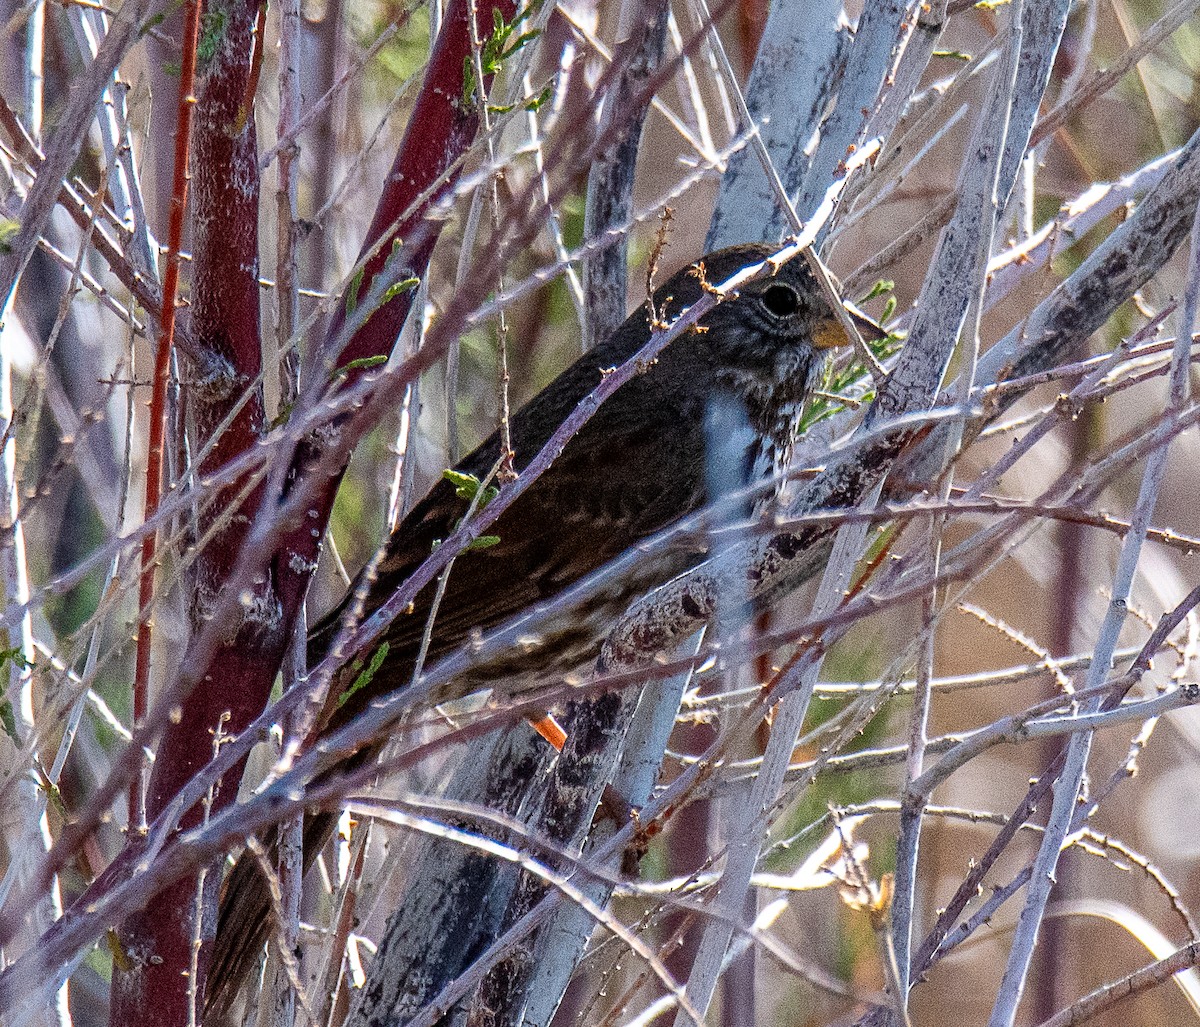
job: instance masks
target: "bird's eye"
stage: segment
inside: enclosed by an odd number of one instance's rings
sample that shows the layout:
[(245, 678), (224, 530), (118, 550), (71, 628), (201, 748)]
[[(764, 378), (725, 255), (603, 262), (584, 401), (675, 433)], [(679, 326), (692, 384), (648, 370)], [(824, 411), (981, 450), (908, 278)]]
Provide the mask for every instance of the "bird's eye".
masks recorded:
[(775, 317), (781, 319), (788, 317), (796, 313), (800, 304), (799, 296), (792, 288), (786, 285), (776, 283), (767, 288), (762, 294), (761, 299), (766, 310)]

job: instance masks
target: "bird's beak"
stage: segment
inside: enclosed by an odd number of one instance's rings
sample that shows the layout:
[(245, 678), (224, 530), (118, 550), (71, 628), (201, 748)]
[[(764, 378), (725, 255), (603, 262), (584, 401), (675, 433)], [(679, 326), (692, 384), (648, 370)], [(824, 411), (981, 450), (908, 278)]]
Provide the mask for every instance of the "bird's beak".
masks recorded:
[[(839, 318), (830, 317), (818, 323), (814, 332), (812, 342), (814, 348), (820, 350), (846, 346), (852, 344)], [(875, 341), (885, 338), (888, 333), (884, 328), (847, 301), (844, 305), (859, 332), (866, 341)]]

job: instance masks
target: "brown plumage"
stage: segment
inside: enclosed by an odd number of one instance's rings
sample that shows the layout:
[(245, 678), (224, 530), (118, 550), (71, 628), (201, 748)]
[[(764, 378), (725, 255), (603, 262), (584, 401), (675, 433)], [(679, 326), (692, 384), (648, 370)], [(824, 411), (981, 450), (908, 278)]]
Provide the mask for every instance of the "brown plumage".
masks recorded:
[[(471, 631), (493, 629), (534, 604), (548, 599), (705, 502), (705, 413), (712, 400), (728, 396), (742, 405), (752, 430), (745, 436), (745, 467), (769, 467), (790, 445), (796, 418), (820, 371), (820, 349), (847, 340), (833, 310), (825, 303), (803, 259), (796, 259), (714, 308), (695, 329), (674, 341), (644, 373), (635, 376), (605, 402), (542, 476), (487, 531), (501, 540), (490, 548), (464, 553), (456, 562), (437, 613), (425, 666), (431, 667), (466, 641)], [(607, 626), (632, 600), (696, 562), (697, 552), (676, 549), (645, 559), (571, 615), (545, 627), (538, 646), (509, 653), (455, 681), (456, 695), (495, 685), (511, 690), (523, 675), (569, 670), (595, 657)], [(518, 473), (609, 369), (629, 359), (649, 338), (648, 312), (644, 304), (604, 343), (583, 356), (512, 418), (511, 435)], [(227, 882), (210, 973), (210, 1008), (227, 1006), (269, 932), (269, 905), (252, 860), (242, 859)], [(436, 540), (447, 538), (468, 508), (449, 481), (440, 480), (392, 535), (364, 604), (368, 614), (384, 602), (429, 555)], [(409, 685), (435, 590), (429, 585), (387, 631), (388, 657), (370, 684), (328, 715), (329, 726), (345, 724), (375, 698)], [(702, 284), (692, 268), (679, 272), (655, 293), (658, 313), (668, 321), (701, 298)], [(770, 247), (746, 244), (708, 255), (703, 261), (707, 281), (717, 284), (771, 254)], [(495, 435), (459, 464), (457, 469), (483, 479), (499, 457), (499, 439)], [(335, 817), (321, 813), (305, 819), (305, 866), (330, 834)], [(344, 612), (338, 609), (310, 634), (310, 661), (325, 655)], [(350, 681), (347, 671), (332, 685), (331, 696), (341, 695)], [(374, 749), (354, 757), (355, 764), (375, 755)], [(863, 318), (863, 328), (877, 335), (878, 329)]]

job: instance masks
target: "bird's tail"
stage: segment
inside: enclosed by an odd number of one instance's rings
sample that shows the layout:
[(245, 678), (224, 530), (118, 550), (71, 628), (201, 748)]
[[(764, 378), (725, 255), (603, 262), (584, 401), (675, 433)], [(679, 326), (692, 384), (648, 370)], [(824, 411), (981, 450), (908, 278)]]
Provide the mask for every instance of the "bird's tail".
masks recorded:
[[(276, 915), (272, 907), (271, 889), (259, 863), (250, 853), (243, 853), (228, 876), (222, 890), (217, 930), (209, 969), (206, 999), (205, 1022), (223, 1022), (227, 1017), (242, 988), (252, 973), (271, 933), (279, 928)], [(307, 871), (336, 828), (338, 817), (336, 813), (317, 812), (305, 814), (303, 829), (303, 870)], [(275, 863), (279, 845), (279, 830), (273, 827), (263, 840), (269, 863)]]

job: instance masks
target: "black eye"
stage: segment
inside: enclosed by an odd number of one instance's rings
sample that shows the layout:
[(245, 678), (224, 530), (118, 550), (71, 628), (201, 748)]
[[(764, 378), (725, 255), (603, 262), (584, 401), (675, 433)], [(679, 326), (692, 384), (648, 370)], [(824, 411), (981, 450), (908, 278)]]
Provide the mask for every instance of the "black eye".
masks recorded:
[(767, 311), (775, 317), (782, 319), (795, 314), (801, 304), (798, 295), (791, 287), (781, 284), (773, 284), (762, 293), (761, 300)]

